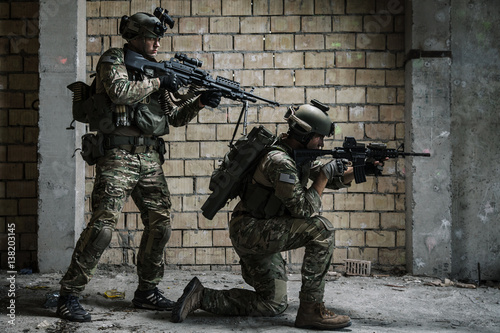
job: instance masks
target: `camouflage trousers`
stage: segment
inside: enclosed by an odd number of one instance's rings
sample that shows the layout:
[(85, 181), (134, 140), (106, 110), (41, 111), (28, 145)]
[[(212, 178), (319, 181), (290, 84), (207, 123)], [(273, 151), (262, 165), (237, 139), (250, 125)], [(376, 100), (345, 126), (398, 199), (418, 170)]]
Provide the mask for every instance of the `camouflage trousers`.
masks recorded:
[(286, 264), (279, 252), (305, 247), (305, 253), (301, 270), (302, 282), (299, 298), (304, 301), (322, 302), (325, 285), (324, 278), (330, 266), (334, 246), (333, 227), (331, 222), (321, 216), (305, 219), (299, 219), (288, 216), (261, 220), (246, 216), (239, 216), (231, 220), (229, 231), (233, 245), (240, 258), (240, 262), (243, 278), (255, 291), (235, 288), (228, 290), (205, 289), (201, 308), (206, 311), (223, 315), (254, 316), (275, 316), (285, 311), (287, 307), (287, 287)]
[(75, 248), (69, 268), (60, 282), (62, 294), (77, 294), (83, 291), (95, 272), (100, 257), (109, 244), (120, 214), (128, 197), (131, 196), (140, 211), (144, 229), (139, 248), (137, 259), (137, 268), (140, 290), (149, 290), (154, 288), (163, 277), (164, 267), (163, 255), (165, 246), (171, 234), (170, 213), (171, 202), (168, 187), (161, 166), (158, 153), (154, 151), (132, 154), (124, 150), (116, 148), (106, 151), (105, 155), (99, 159), (96, 165), (96, 177), (92, 194), (92, 216), (88, 224), (80, 236)]

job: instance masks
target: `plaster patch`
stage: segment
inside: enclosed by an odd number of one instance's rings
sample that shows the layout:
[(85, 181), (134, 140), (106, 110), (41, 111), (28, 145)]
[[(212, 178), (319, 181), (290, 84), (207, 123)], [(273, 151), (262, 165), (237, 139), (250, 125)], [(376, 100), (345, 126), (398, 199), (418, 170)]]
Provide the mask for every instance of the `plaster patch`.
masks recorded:
[(422, 268), (426, 266), (426, 263), (420, 258), (416, 258), (415, 260), (415, 264), (418, 268)]

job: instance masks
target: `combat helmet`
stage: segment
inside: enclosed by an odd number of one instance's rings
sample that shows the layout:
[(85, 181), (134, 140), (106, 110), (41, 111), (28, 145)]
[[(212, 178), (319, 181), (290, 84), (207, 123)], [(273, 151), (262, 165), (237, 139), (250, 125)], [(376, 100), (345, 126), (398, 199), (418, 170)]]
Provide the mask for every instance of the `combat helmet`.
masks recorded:
[(334, 125), (327, 113), (329, 107), (318, 101), (313, 99), (310, 104), (304, 104), (298, 107), (290, 106), (285, 116), (285, 119), (289, 126), (288, 134), (306, 146), (315, 133), (330, 137), (334, 131)]
[(142, 12), (137, 13), (129, 17), (125, 15), (121, 18), (119, 31), (122, 37), (128, 41), (132, 40), (138, 37), (157, 38), (163, 37), (168, 25), (172, 29), (174, 25), (172, 18), (168, 15), (168, 11), (158, 7), (155, 10), (154, 15), (148, 13)]

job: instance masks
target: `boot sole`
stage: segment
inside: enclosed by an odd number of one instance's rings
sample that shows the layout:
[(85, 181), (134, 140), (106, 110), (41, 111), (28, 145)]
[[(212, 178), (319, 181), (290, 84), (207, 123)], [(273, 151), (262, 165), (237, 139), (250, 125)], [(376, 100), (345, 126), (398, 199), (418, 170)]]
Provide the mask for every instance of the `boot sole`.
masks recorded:
[(295, 324), (295, 327), (303, 329), (307, 329), (324, 330), (332, 330), (339, 329), (351, 326), (352, 324), (352, 322), (350, 320), (349, 322), (344, 324), (344, 323), (333, 326), (331, 325), (327, 325), (315, 324), (299, 325)]
[(132, 302), (135, 308), (145, 309), (148, 310), (167, 311), (171, 311), (173, 310), (173, 306), (171, 307), (158, 307), (156, 306), (143, 303), (142, 303), (132, 300)]
[(184, 311), (185, 307), (185, 300), (193, 294), (193, 293), (201, 283), (198, 278), (194, 277), (190, 282), (184, 289), (183, 294), (179, 299), (174, 307), (172, 311), (172, 315), (171, 320), (175, 323), (179, 323), (183, 321), (187, 317), (188, 313), (182, 315)]

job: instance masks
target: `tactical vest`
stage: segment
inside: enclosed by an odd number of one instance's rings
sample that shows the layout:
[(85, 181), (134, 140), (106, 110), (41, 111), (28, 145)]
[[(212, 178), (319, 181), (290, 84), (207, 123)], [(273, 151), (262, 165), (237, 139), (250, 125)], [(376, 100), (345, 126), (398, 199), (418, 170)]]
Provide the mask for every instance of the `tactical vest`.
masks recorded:
[[(97, 131), (106, 134), (112, 133), (118, 127), (136, 125), (144, 135), (161, 136), (169, 133), (169, 123), (166, 115), (167, 109), (167, 94), (164, 90), (156, 91), (137, 103), (132, 105), (119, 105), (112, 102), (108, 95), (104, 92), (100, 93), (96, 93), (96, 79), (95, 78), (91, 86), (89, 86), (82, 82), (75, 82), (67, 87), (73, 92), (73, 116), (75, 120), (89, 124), (90, 131)], [(143, 74), (127, 69), (129, 80), (134, 81), (142, 81), (147, 77)], [(108, 57), (104, 56), (99, 63), (106, 62), (113, 63), (117, 57)], [(127, 52), (124, 48), (123, 52)]]

